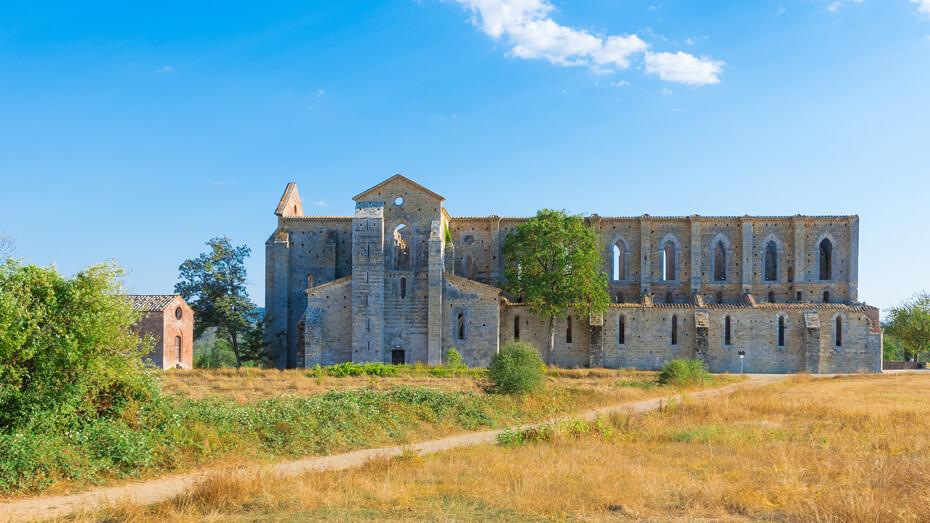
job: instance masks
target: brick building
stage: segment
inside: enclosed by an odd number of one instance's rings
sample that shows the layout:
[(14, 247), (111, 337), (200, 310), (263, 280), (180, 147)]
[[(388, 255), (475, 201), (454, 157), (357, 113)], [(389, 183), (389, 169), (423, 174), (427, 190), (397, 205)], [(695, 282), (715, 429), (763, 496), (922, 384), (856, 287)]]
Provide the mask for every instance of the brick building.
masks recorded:
[[(613, 303), (605, 314), (594, 319), (570, 313), (558, 321), (554, 353), (542, 355), (555, 365), (656, 368), (675, 356), (703, 358), (712, 371), (738, 371), (740, 351), (748, 372), (832, 372), (881, 371), (882, 336), (878, 309), (858, 301), (858, 216), (608, 217), (593, 215), (587, 218), (604, 245), (604, 269), (608, 275)], [(399, 174), (355, 196), (355, 216), (305, 216), (297, 186), (289, 183), (276, 209), (277, 228), (266, 244), (266, 312), (270, 322), (267, 334), (282, 369), (357, 360), (439, 364), (446, 349), (456, 347), (470, 366), (486, 366), (501, 344), (517, 338), (546, 349), (546, 323), (502, 294), (504, 238), (527, 218), (498, 217), (452, 217), (444, 207), (445, 198)]]
[(145, 357), (161, 369), (178, 368), (193, 369), (193, 346), (194, 312), (180, 295), (128, 295), (127, 298), (133, 309), (143, 315), (133, 328), (141, 336), (151, 335), (156, 341), (153, 351)]

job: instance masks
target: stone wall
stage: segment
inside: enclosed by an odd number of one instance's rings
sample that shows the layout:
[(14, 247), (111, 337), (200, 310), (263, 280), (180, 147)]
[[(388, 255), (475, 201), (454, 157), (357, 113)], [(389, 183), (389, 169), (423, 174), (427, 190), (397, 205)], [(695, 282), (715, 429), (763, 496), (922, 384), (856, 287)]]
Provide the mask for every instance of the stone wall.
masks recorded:
[[(443, 307), (443, 351), (454, 346), (461, 354), (466, 364), (475, 367), (487, 367), (498, 350), (499, 331), (501, 322), (499, 297), (500, 293), (499, 289), (460, 277), (447, 275), (444, 282)], [(459, 314), (464, 322), (463, 329), (459, 330)]]
[(304, 329), (303, 350), (298, 350), (298, 354), (304, 354), (303, 362), (298, 358), (297, 367), (311, 367), (317, 364), (328, 365), (352, 361), (352, 277), (349, 276), (314, 288), (309, 291), (309, 304), (304, 315)]

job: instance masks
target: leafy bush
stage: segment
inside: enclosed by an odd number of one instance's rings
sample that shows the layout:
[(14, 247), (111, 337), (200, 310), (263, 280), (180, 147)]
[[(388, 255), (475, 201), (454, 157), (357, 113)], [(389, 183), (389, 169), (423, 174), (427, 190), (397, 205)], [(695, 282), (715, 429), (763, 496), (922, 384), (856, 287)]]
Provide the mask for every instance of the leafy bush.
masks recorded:
[(502, 348), (498, 354), (494, 356), (488, 371), (488, 376), (492, 384), (492, 390), (499, 393), (512, 394), (531, 392), (537, 390), (543, 386), (545, 377), (545, 368), (535, 347), (527, 342), (510, 342)]
[(452, 347), (447, 350), (446, 355), (444, 366), (454, 371), (459, 370), (463, 370), (467, 368), (461, 355), (456, 348)]
[(703, 361), (696, 359), (673, 359), (664, 366), (658, 378), (659, 383), (666, 385), (681, 386), (691, 386), (705, 384), (712, 380), (712, 377), (707, 370)]
[(383, 377), (394, 376), (398, 375), (400, 366), (381, 363), (363, 363), (345, 362), (345, 363), (324, 367), (323, 368), (326, 374), (333, 377), (373, 376)]
[(0, 432), (10, 433), (16, 427), (32, 427), (41, 431), (99, 418), (118, 418), (152, 402), (159, 393), (154, 375), (143, 366), (141, 356), (148, 351), (131, 329), (137, 317), (123, 298), (119, 296), (118, 277), (122, 271), (111, 265), (94, 266), (69, 279), (59, 275), (55, 269), (21, 265), (13, 260), (0, 264)]

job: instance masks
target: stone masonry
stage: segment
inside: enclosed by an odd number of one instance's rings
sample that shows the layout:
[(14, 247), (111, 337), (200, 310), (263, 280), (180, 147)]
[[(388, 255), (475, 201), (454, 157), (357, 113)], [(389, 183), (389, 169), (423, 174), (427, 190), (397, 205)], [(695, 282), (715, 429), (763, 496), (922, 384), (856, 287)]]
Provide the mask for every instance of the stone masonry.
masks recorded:
[[(675, 217), (605, 217), (594, 215), (586, 218), (604, 244), (604, 268), (610, 279), (611, 308), (595, 318), (573, 314), (558, 319), (555, 352), (542, 355), (556, 365), (568, 367), (602, 366), (653, 369), (676, 357), (702, 358), (713, 371), (738, 371), (741, 351), (746, 372), (880, 372), (882, 339), (878, 309), (858, 301), (858, 216), (721, 217), (693, 216)], [(353, 217), (305, 216), (297, 185), (289, 183), (276, 210), (278, 226), (266, 243), (266, 313), (269, 319), (268, 340), (275, 350), (279, 369), (355, 361), (441, 364), (446, 349), (456, 347), (470, 366), (486, 366), (502, 344), (519, 338), (546, 350), (546, 323), (504, 295), (502, 247), (505, 237), (527, 218), (487, 217), (453, 217), (444, 209), (445, 198), (398, 174), (356, 196)]]

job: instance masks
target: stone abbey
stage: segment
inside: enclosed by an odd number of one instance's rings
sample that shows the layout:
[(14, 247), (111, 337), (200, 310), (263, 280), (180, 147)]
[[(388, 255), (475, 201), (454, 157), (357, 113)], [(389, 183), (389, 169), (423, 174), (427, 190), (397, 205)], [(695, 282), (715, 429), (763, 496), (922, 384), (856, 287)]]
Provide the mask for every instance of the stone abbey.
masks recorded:
[[(552, 364), (567, 367), (628, 367), (654, 370), (673, 358), (701, 358), (713, 372), (737, 372), (742, 352), (746, 372), (880, 372), (882, 340), (878, 309), (858, 300), (858, 216), (611, 217), (592, 215), (586, 219), (604, 244), (603, 257), (613, 303), (604, 314), (593, 317), (571, 313), (558, 319), (554, 353), (541, 355)], [(547, 321), (533, 316), (525, 305), (511, 301), (501, 290), (503, 275), (502, 240), (527, 217), (452, 217), (444, 207), (444, 197), (398, 174), (354, 197), (355, 211), (353, 217), (305, 216), (297, 185), (289, 183), (276, 209), (277, 227), (266, 243), (266, 332), (280, 368), (308, 367), (349, 361), (441, 364), (446, 350), (454, 346), (470, 366), (486, 366), (502, 344), (518, 338), (547, 351)]]

